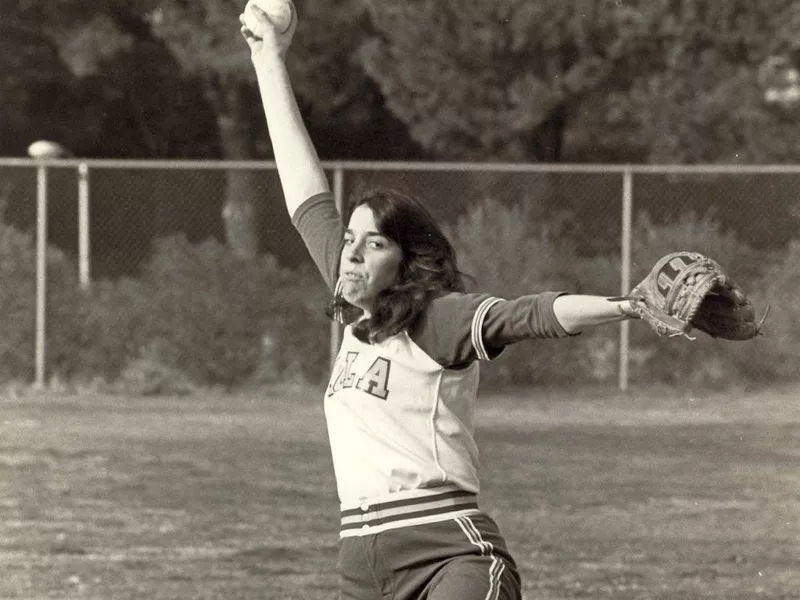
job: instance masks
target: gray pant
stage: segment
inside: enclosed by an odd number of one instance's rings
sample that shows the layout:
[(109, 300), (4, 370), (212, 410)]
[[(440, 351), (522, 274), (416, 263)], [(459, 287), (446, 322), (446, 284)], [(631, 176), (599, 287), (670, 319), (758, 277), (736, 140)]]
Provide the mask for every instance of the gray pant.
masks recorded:
[(521, 600), (521, 584), (516, 565), (496, 524), (487, 514), (453, 518), (440, 522), (391, 529), (378, 534), (340, 538), (338, 566), (342, 600)]

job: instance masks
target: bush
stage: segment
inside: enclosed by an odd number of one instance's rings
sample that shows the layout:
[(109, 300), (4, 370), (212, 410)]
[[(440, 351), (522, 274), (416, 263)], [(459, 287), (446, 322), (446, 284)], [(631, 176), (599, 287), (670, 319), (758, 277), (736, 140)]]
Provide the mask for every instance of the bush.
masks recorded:
[[(709, 215), (686, 214), (674, 222), (657, 225), (643, 212), (634, 224), (632, 283), (642, 280), (661, 256), (677, 250), (695, 250), (718, 260), (735, 279), (742, 284), (761, 308), (769, 301), (781, 316), (770, 323), (784, 332), (780, 339), (762, 338), (747, 343), (715, 340), (699, 332), (695, 341), (657, 337), (644, 323), (632, 323), (629, 359), (631, 379), (642, 382), (665, 382), (673, 385), (712, 386), (733, 382), (796, 375), (798, 301), (796, 301), (798, 253), (797, 244), (772, 270), (766, 299), (755, 292), (763, 287), (761, 279), (765, 264), (776, 262), (774, 258), (749, 247), (723, 228)], [(526, 205), (511, 207), (487, 200), (464, 215), (448, 233), (462, 260), (462, 266), (476, 277), (477, 289), (509, 298), (546, 290), (561, 290), (577, 293), (615, 295), (619, 293), (620, 258), (616, 256), (582, 257), (558, 227), (537, 225)], [(619, 358), (619, 331), (616, 326), (590, 329), (574, 339), (522, 343), (507, 350), (502, 357), (484, 369), (484, 381), (489, 384), (556, 384), (574, 382), (610, 381), (617, 377)]]
[(796, 380), (800, 371), (797, 360), (800, 355), (800, 297), (797, 292), (800, 288), (800, 240), (795, 240), (789, 244), (787, 251), (767, 268), (760, 283), (753, 287), (753, 298), (758, 308), (760, 317), (769, 306), (769, 313), (763, 327), (764, 336), (751, 343), (735, 345), (730, 358), (743, 379), (754, 381)]
[[(46, 363), (49, 377), (62, 381), (118, 381), (141, 390), (183, 391), (194, 386), (218, 385), (227, 387), (272, 381), (289, 377), (319, 381), (328, 368), (329, 327), (323, 313), (324, 288), (315, 273), (282, 269), (270, 255), (254, 260), (242, 260), (214, 240), (191, 246), (182, 235), (158, 241), (152, 258), (140, 278), (95, 282), (88, 290), (79, 289), (75, 266), (60, 250), (48, 250)], [(0, 275), (3, 279), (0, 296), (4, 312), (0, 333), (0, 378), (6, 381), (32, 380), (34, 368), (36, 252), (32, 237), (0, 222)]]
[[(0, 379), (7, 381), (33, 379), (35, 364), (36, 294), (36, 282), (37, 276), (35, 243), (32, 235), (20, 231), (0, 220), (0, 279), (4, 282), (0, 286), (0, 303), (3, 313), (0, 323)], [(48, 301), (46, 314), (48, 326), (58, 325), (63, 322), (62, 309), (69, 304), (69, 297), (77, 282), (77, 270), (62, 251), (50, 248), (47, 253), (47, 283)]]
[[(535, 222), (535, 207), (530, 204), (507, 205), (488, 200), (471, 208), (446, 232), (458, 253), (461, 269), (474, 279), (474, 289), (506, 298), (511, 298), (547, 290), (576, 290), (577, 280), (572, 267), (579, 262), (574, 246), (562, 233), (559, 223), (566, 222), (557, 218), (545, 224)], [(577, 340), (554, 341), (547, 340), (538, 342), (523, 342), (506, 350), (498, 360), (483, 367), (482, 378), (485, 384), (553, 383), (573, 380), (582, 376), (580, 372), (588, 367)]]
[(288, 373), (317, 380), (327, 364), (328, 330), (322, 310), (321, 287), (310, 274), (281, 268), (273, 257), (265, 256), (255, 260), (243, 260), (218, 242), (211, 240), (195, 245), (189, 244), (182, 235), (158, 241), (152, 258), (137, 282), (123, 281), (100, 305), (127, 308), (127, 314), (121, 317), (114, 308), (94, 324), (94, 338), (106, 338), (111, 329), (125, 329), (124, 365), (116, 362), (113, 369), (126, 368), (131, 372), (131, 362), (141, 365), (160, 362), (165, 368), (179, 372), (196, 385), (219, 385), (230, 387), (252, 382), (254, 377), (278, 379)]
[[(75, 265), (60, 250), (48, 250), (47, 364), (50, 377), (63, 382), (110, 382), (119, 390), (143, 393), (182, 393), (209, 386), (235, 387), (297, 378), (319, 382), (328, 375), (329, 325), (322, 311), (327, 292), (315, 271), (284, 269), (270, 255), (254, 260), (241, 260), (217, 241), (189, 244), (182, 235), (160, 240), (140, 277), (96, 282), (87, 290), (79, 289)], [(717, 259), (750, 294), (760, 310), (772, 306), (764, 336), (750, 342), (717, 341), (699, 333), (696, 340), (659, 338), (643, 323), (631, 323), (630, 371), (633, 382), (699, 386), (798, 378), (797, 357), (800, 353), (800, 242), (794, 241), (780, 257), (754, 251), (708, 217), (688, 215), (673, 223), (655, 225), (645, 213), (634, 224), (632, 281), (641, 280), (659, 257), (677, 249), (696, 250)], [(448, 233), (460, 256), (462, 269), (475, 276), (475, 288), (507, 298), (549, 290), (608, 295), (619, 293), (619, 256), (582, 257), (558, 225), (536, 224), (531, 207), (501, 205), (487, 200), (463, 216)], [(508, 349), (500, 359), (484, 368), (484, 384), (555, 384), (614, 380), (618, 367), (618, 327), (600, 327), (573, 339), (524, 342)], [(0, 222), (0, 301), (4, 309), (0, 330), (0, 380), (31, 381), (34, 369), (36, 255), (32, 237)]]

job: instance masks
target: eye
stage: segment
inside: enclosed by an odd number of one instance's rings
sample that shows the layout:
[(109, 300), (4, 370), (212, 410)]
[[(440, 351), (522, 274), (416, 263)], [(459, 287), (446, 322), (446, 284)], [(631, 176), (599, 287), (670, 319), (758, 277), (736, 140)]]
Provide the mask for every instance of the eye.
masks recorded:
[(369, 244), (370, 247), (376, 249), (382, 249), (386, 247), (386, 244), (381, 240), (372, 240)]

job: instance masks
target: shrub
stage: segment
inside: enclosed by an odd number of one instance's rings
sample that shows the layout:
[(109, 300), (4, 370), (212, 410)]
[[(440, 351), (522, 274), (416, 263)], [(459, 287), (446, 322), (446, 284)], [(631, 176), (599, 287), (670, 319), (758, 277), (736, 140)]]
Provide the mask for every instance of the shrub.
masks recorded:
[[(488, 200), (467, 212), (448, 233), (462, 260), (462, 268), (475, 275), (478, 289), (506, 297), (513, 297), (545, 290), (563, 290), (576, 293), (615, 295), (619, 293), (620, 257), (616, 256), (582, 257), (557, 226), (536, 224), (531, 210), (524, 205), (510, 207)], [(792, 374), (797, 350), (790, 340), (797, 339), (796, 330), (780, 321), (782, 331), (788, 332), (766, 352), (764, 338), (745, 343), (715, 340), (699, 332), (693, 342), (684, 339), (658, 338), (644, 323), (631, 323), (630, 375), (634, 381), (707, 386), (715, 386), (723, 383)], [(507, 350), (501, 358), (484, 369), (484, 382), (510, 384), (609, 381), (617, 376), (619, 361), (619, 331), (616, 326), (588, 330), (576, 338), (558, 341), (524, 342)], [(762, 287), (761, 274), (774, 259), (747, 246), (732, 233), (724, 230), (710, 215), (685, 214), (673, 222), (656, 225), (646, 213), (641, 213), (634, 226), (632, 252), (634, 259), (631, 277), (634, 285), (644, 277), (660, 257), (676, 250), (693, 250), (714, 258), (763, 306), (755, 291)], [(781, 319), (797, 318), (797, 309), (786, 305), (794, 302), (798, 276), (792, 269), (798, 262), (796, 245), (791, 254), (776, 264), (769, 301), (781, 310)], [(756, 361), (748, 356), (753, 353), (760, 355)]]
[(732, 361), (743, 378), (754, 381), (788, 380), (797, 379), (800, 372), (800, 299), (798, 292), (800, 288), (800, 240), (794, 240), (789, 245), (785, 253), (776, 260), (765, 270), (761, 282), (753, 287), (753, 298), (758, 308), (760, 317), (769, 306), (769, 313), (763, 327), (764, 335), (754, 342), (735, 346), (731, 354)]
[[(205, 386), (231, 387), (300, 378), (318, 382), (328, 374), (329, 326), (322, 310), (327, 293), (315, 271), (283, 269), (271, 255), (244, 261), (215, 240), (190, 245), (182, 235), (160, 240), (140, 277), (96, 282), (86, 291), (78, 287), (75, 265), (60, 250), (48, 249), (46, 358), (50, 378), (71, 382), (115, 382), (118, 389), (143, 393), (181, 393)], [(800, 242), (795, 241), (778, 257), (754, 251), (707, 216), (686, 215), (674, 223), (656, 224), (644, 213), (636, 220), (633, 242), (633, 283), (640, 281), (660, 256), (678, 249), (696, 250), (715, 258), (746, 288), (761, 311), (768, 304), (773, 308), (765, 327), (766, 335), (751, 342), (716, 341), (698, 332), (696, 341), (659, 338), (643, 323), (631, 323), (630, 365), (632, 381), (708, 386), (724, 383), (798, 378), (797, 358), (800, 354)], [(619, 290), (619, 256), (581, 257), (558, 224), (536, 223), (532, 207), (497, 204), (487, 200), (467, 213), (447, 232), (459, 254), (462, 269), (474, 276), (476, 289), (509, 298), (545, 290), (612, 295)], [(520, 343), (484, 369), (484, 384), (548, 384), (613, 380), (618, 370), (618, 328), (602, 326), (574, 339)], [(36, 252), (31, 236), (0, 222), (0, 302), (4, 310), (0, 328), (0, 380), (31, 381), (34, 368)]]
[[(545, 224), (534, 221), (535, 207), (525, 203), (509, 205), (487, 199), (473, 207), (458, 219), (454, 226), (446, 231), (458, 254), (461, 269), (474, 279), (474, 289), (507, 298), (511, 298), (547, 290), (575, 290), (577, 283), (572, 267), (578, 262), (574, 246), (563, 235), (557, 218)], [(507, 349), (498, 360), (484, 366), (482, 378), (485, 384), (549, 383), (579, 379), (587, 368), (579, 346), (572, 340), (558, 342), (546, 340), (539, 342), (523, 342)]]
[(327, 326), (321, 309), (320, 286), (308, 272), (296, 272), (280, 267), (272, 256), (264, 256), (254, 260), (244, 260), (213, 239), (196, 245), (189, 244), (182, 235), (158, 241), (152, 259), (143, 272), (135, 294), (125, 294), (126, 299), (131, 299), (133, 319), (126, 319), (130, 343), (125, 353), (128, 360), (153, 362), (156, 356), (166, 367), (179, 371), (195, 384), (233, 386), (248, 382), (255, 374), (264, 377), (263, 363), (268, 360), (273, 367), (267, 370), (276, 379), (288, 371), (316, 380), (327, 363)]
[[(37, 276), (35, 243), (32, 235), (20, 231), (0, 220), (0, 279), (4, 282), (0, 286), (0, 303), (3, 313), (0, 323), (0, 379), (7, 381), (33, 379), (35, 358), (36, 300), (36, 282)], [(46, 308), (46, 320), (49, 329), (63, 322), (62, 309), (69, 303), (67, 299), (77, 283), (77, 272), (75, 266), (63, 252), (50, 247), (47, 252), (47, 286), (48, 302)], [(50, 350), (50, 337), (48, 337), (48, 353)]]
[[(186, 391), (192, 387), (217, 385), (231, 387), (292, 377), (320, 380), (328, 365), (329, 329), (322, 310), (322, 285), (310, 272), (285, 270), (270, 256), (244, 261), (215, 240), (192, 245), (181, 236), (160, 240), (140, 278), (96, 282), (87, 290), (79, 289), (73, 268), (59, 252), (51, 253), (47, 363), (51, 375), (66, 380), (121, 382), (123, 388), (143, 391)], [(4, 266), (17, 265), (17, 273), (6, 274), (5, 281), (19, 281), (21, 285), (3, 286), (5, 308), (10, 316), (3, 324), (14, 328), (4, 334), (5, 352), (16, 360), (3, 360), (4, 378), (31, 378), (33, 357), (33, 275), (29, 273), (35, 254), (27, 237), (5, 231), (1, 248)], [(16, 252), (24, 257), (6, 260)]]

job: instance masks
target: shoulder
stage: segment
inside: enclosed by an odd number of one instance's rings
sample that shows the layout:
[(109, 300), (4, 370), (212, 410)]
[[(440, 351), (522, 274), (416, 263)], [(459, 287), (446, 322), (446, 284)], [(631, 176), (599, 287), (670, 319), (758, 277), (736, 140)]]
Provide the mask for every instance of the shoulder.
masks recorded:
[(293, 224), (299, 233), (329, 288), (333, 290), (336, 284), (338, 260), (344, 228), (332, 194), (328, 191), (313, 196), (304, 201), (292, 215), (291, 219)]
[(482, 333), (483, 325), (490, 308), (503, 300), (488, 294), (474, 293), (446, 292), (432, 299), (410, 332), (411, 337), (417, 345), (439, 364), (445, 367), (460, 366), (478, 359), (490, 359), (500, 354), (485, 347)]
[(336, 207), (332, 192), (322, 192), (306, 199), (294, 212), (291, 216), (291, 220), (294, 226), (299, 229), (310, 221), (327, 220), (333, 220), (340, 223), (340, 216)]

